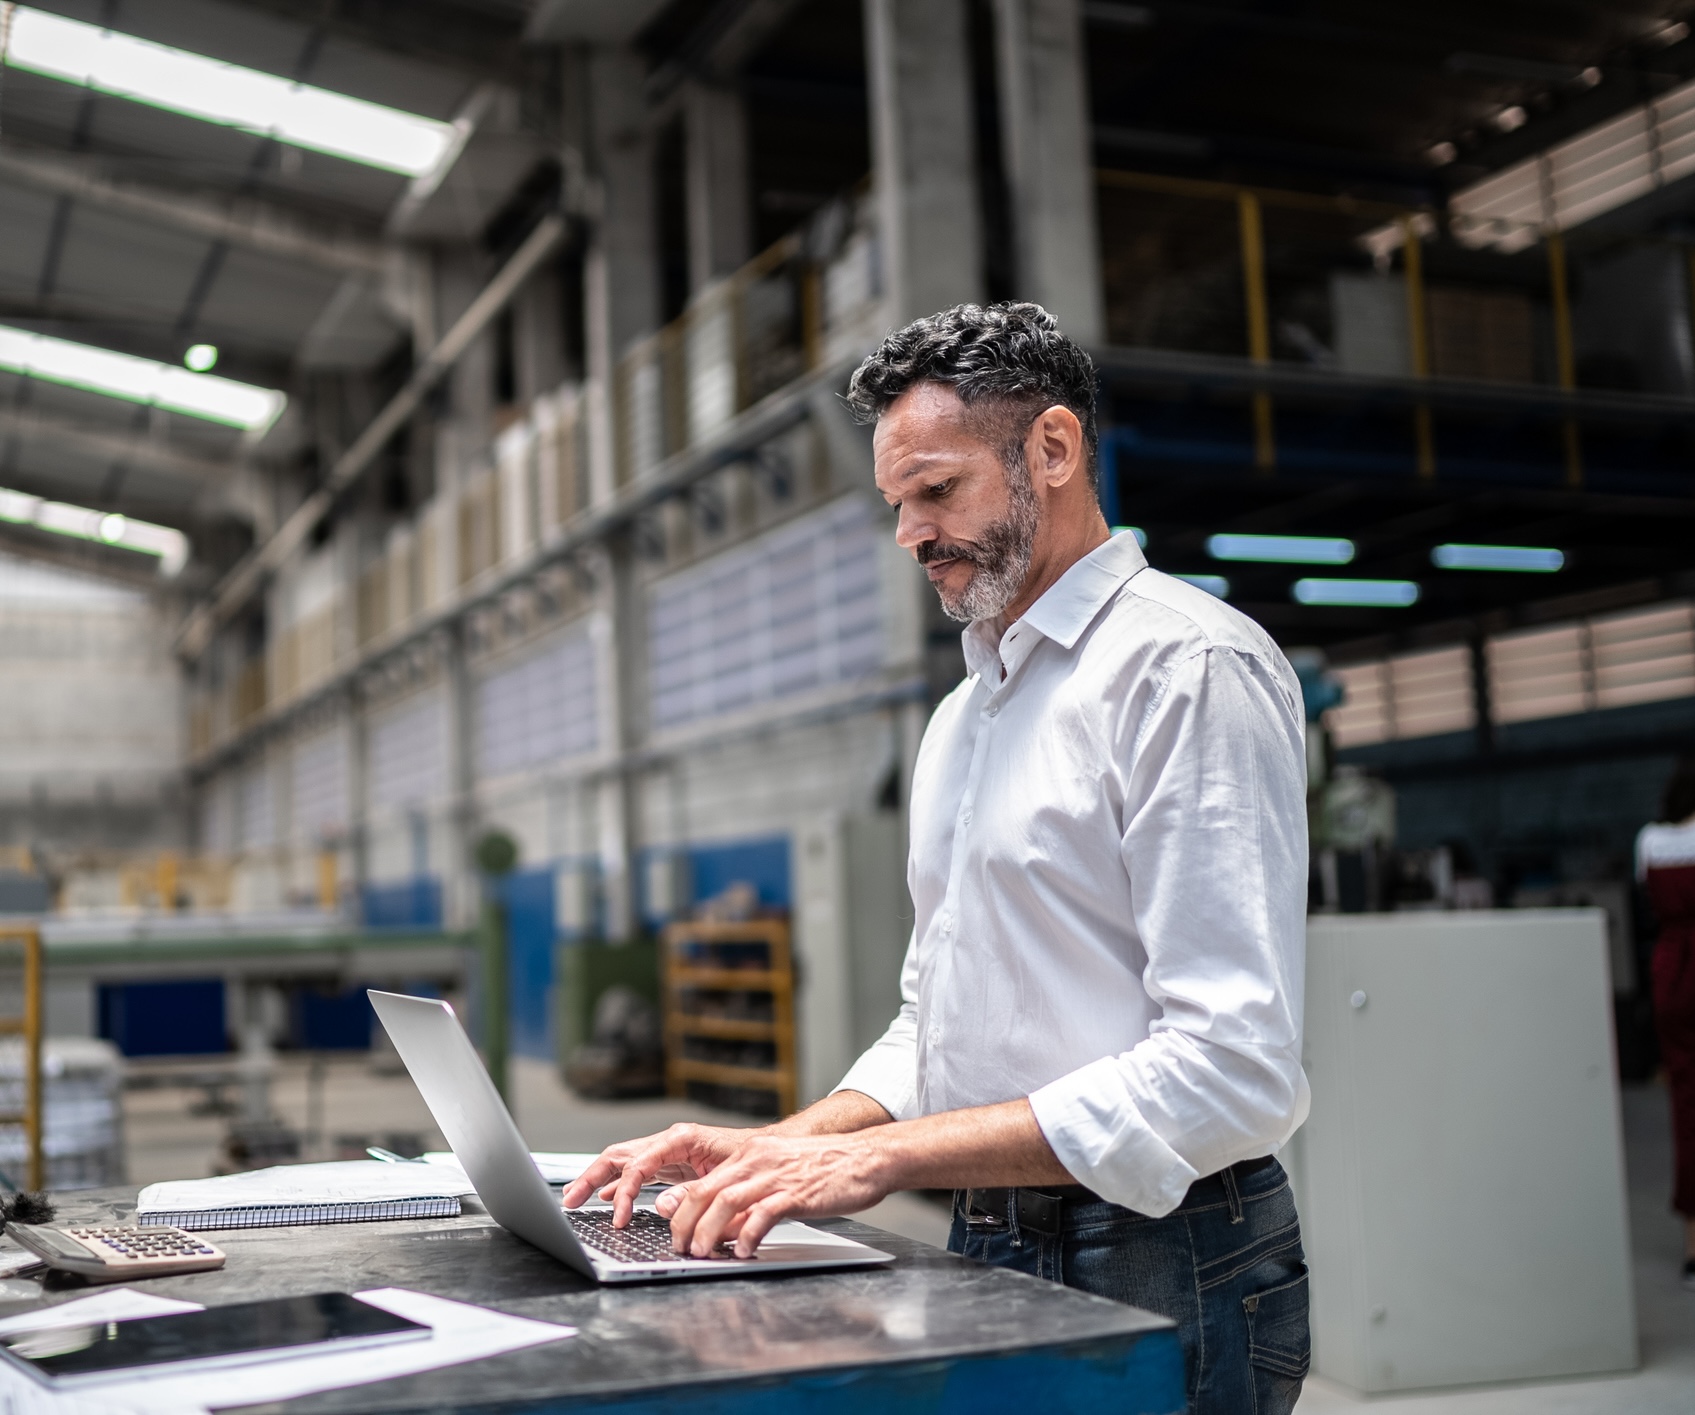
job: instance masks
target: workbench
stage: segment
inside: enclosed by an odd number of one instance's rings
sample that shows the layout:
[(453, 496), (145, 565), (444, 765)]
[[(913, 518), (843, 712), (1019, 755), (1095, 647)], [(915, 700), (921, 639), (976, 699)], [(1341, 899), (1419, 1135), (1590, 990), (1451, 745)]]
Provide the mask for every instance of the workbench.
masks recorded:
[[(847, 1219), (820, 1224), (898, 1255), (890, 1268), (601, 1288), (502, 1230), (470, 1199), (463, 1215), (452, 1219), (219, 1232), (210, 1235), (229, 1255), (224, 1270), (137, 1283), (145, 1291), (210, 1305), (319, 1291), (404, 1287), (580, 1329), (580, 1336), (459, 1366), (264, 1407), (281, 1415), (338, 1415), (473, 1411), (694, 1415), (862, 1415), (869, 1411), (988, 1415), (1001, 1411), (1128, 1415), (1176, 1415), (1184, 1409), (1183, 1361), (1174, 1326), (1163, 1318), (1027, 1276), (991, 1269)], [(136, 1190), (115, 1188), (63, 1195), (58, 1223), (91, 1224), (131, 1220)], [(89, 1294), (81, 1278), (53, 1277), (0, 1283), (0, 1316)]]

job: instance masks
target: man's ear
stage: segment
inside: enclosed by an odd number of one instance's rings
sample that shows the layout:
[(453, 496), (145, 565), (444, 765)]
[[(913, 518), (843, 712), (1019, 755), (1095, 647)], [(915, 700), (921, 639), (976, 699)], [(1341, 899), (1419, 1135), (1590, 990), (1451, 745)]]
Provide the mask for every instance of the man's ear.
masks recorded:
[(1084, 438), (1080, 421), (1070, 409), (1060, 405), (1054, 405), (1038, 415), (1031, 425), (1026, 440), (1026, 459), (1032, 479), (1055, 489), (1066, 485), (1084, 469)]

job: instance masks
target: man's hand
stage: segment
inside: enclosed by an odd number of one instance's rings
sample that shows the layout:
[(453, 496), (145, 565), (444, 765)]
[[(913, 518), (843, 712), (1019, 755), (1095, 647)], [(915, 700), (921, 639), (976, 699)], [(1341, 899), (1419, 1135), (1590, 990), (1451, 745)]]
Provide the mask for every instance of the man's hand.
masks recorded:
[(613, 1227), (626, 1226), (643, 1184), (657, 1181), (674, 1183), (698, 1179), (712, 1172), (748, 1141), (760, 1135), (803, 1135), (847, 1133), (887, 1123), (892, 1117), (879, 1103), (856, 1091), (839, 1091), (786, 1119), (767, 1127), (743, 1129), (677, 1124), (660, 1133), (610, 1146), (562, 1195), (565, 1208), (580, 1207), (596, 1189), (614, 1204)]
[[(867, 1098), (841, 1094), (765, 1131), (731, 1132), (745, 1137), (739, 1147), (700, 1178), (683, 1182), (658, 1197), (656, 1210), (670, 1219), (675, 1251), (704, 1258), (721, 1242), (734, 1240), (738, 1257), (748, 1257), (779, 1220), (844, 1215), (872, 1206), (894, 1190), (916, 1188), (1004, 1187), (1075, 1182), (1055, 1156), (1026, 1100), (938, 1114), (913, 1121), (877, 1124), (873, 1116), (888, 1114)], [(815, 1128), (824, 1121), (834, 1124), (857, 1118), (873, 1119), (850, 1133)]]
[(599, 1197), (614, 1202), (613, 1226), (622, 1227), (627, 1223), (643, 1185), (652, 1182), (672, 1182), (694, 1180), (713, 1173), (759, 1130), (715, 1127), (679, 1123), (660, 1133), (610, 1146), (565, 1190), (561, 1200), (566, 1208), (578, 1208), (599, 1188)]
[(677, 1185), (659, 1196), (655, 1209), (670, 1220), (675, 1252), (706, 1258), (720, 1242), (734, 1240), (738, 1257), (749, 1258), (769, 1231), (782, 1219), (832, 1216), (855, 1212), (876, 1204), (891, 1191), (882, 1149), (874, 1131), (866, 1135), (791, 1136), (757, 1132), (702, 1178)]

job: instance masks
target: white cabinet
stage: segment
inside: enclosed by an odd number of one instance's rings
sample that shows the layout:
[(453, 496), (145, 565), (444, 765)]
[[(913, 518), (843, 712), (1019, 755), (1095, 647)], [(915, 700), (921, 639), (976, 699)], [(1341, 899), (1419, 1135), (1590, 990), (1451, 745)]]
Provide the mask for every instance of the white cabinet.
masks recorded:
[(1315, 1373), (1365, 1393), (1633, 1369), (1637, 1355), (1604, 915), (1600, 910), (1522, 910), (1314, 918), (1309, 925), (1305, 1056), (1313, 1097), (1310, 1118), (1289, 1148), (1312, 1273)]

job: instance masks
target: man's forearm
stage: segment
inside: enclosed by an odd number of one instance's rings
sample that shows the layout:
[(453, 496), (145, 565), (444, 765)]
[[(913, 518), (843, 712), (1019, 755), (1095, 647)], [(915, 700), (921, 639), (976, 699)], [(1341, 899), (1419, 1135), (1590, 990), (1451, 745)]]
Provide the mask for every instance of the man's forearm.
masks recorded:
[(766, 1128), (763, 1133), (785, 1136), (814, 1136), (851, 1133), (891, 1123), (894, 1118), (881, 1104), (861, 1092), (844, 1090), (833, 1093), (801, 1111)]
[(915, 1120), (889, 1124), (864, 1140), (874, 1152), (881, 1177), (888, 1189), (1017, 1187), (1076, 1183), (1074, 1177), (1062, 1166), (1042, 1132), (1027, 1099), (943, 1113)]

